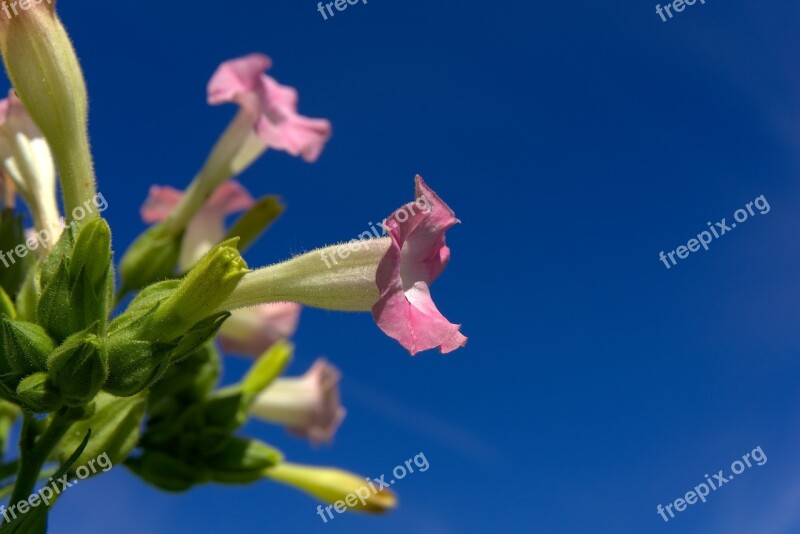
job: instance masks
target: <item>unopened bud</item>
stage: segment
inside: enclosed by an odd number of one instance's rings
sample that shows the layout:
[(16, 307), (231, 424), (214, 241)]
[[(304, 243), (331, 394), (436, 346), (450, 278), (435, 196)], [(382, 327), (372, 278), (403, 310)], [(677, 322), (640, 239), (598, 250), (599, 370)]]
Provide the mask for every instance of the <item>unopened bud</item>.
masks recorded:
[(73, 405), (79, 405), (90, 401), (101, 389), (108, 376), (108, 365), (105, 347), (97, 336), (93, 334), (79, 333), (70, 337), (48, 357), (48, 373), (53, 384), (57, 387), (66, 403)]
[(49, 381), (47, 373), (39, 372), (31, 375), (23, 379), (19, 384), (16, 391), (18, 397), (25, 407), (31, 411), (37, 413), (47, 413), (55, 410), (60, 407), (62, 403), (57, 390)]
[(2, 322), (2, 335), (0, 339), (2, 350), (12, 370), (21, 375), (25, 375), (37, 372), (43, 372), (47, 370), (47, 358), (55, 348), (55, 344), (42, 327), (37, 324), (0, 318)]

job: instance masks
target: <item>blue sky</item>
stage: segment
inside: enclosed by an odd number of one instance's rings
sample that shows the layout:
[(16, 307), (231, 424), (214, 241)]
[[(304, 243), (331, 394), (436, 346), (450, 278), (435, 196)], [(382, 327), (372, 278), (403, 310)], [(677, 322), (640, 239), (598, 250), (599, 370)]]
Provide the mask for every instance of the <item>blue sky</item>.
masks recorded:
[[(183, 495), (164, 495), (138, 481), (122, 467), (70, 491), (52, 514), (53, 533), (105, 532), (113, 520), (115, 533), (230, 532), (522, 532), (800, 532), (800, 431), (798, 297), (800, 198), (800, 78), (797, 24), (800, 8), (792, 4), (705, 0), (662, 22), (649, 2), (522, 2), (370, 1), (323, 20), (313, 1), (138, 3), (62, 0), (60, 10), (85, 68), (91, 101), (91, 130), (101, 193), (107, 198), (115, 246), (120, 253), (144, 227), (137, 211), (152, 182), (185, 188), (235, 109), (205, 105), (205, 83), (220, 61), (258, 50), (272, 56), (274, 77), (299, 89), (301, 113), (332, 120), (335, 136), (313, 166), (280, 153), (267, 153), (241, 180), (255, 194), (280, 193), (289, 207), (281, 221), (246, 257), (251, 266), (262, 265), (354, 236), (413, 197), (413, 176), (419, 172), (464, 222), (447, 234), (453, 261), (432, 289), (437, 305), (471, 338), (468, 347), (445, 357), (431, 351), (413, 358), (376, 328), (369, 315), (304, 311), (291, 373), (300, 374), (321, 354), (341, 368), (347, 418), (332, 447), (315, 449), (275, 428), (251, 422), (246, 431), (274, 444), (295, 461), (337, 465), (375, 478), (423, 451), (431, 467), (397, 482), (400, 509), (384, 518), (342, 515), (323, 525), (311, 498), (266, 482), (249, 487), (205, 487)], [(771, 207), (667, 271), (658, 253), (672, 250), (762, 194)], [(656, 511), (760, 445), (767, 458), (665, 524)], [(247, 362), (226, 360), (227, 380), (243, 374)]]

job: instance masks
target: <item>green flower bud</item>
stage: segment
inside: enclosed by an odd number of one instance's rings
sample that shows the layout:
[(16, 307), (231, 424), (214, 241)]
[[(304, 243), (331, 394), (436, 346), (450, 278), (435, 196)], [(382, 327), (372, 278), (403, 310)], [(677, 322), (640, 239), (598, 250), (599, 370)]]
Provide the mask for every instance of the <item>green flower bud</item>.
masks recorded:
[(2, 317), (2, 336), (0, 336), (0, 346), (12, 370), (21, 375), (25, 375), (36, 372), (45, 372), (47, 368), (47, 358), (55, 348), (55, 343), (38, 324), (12, 320)]
[(263, 478), (264, 469), (274, 466), (283, 460), (280, 452), (258, 441), (236, 437), (231, 437), (222, 445), (221, 450), (209, 457), (205, 458), (204, 463), (211, 479), (216, 482), (242, 484), (250, 483)]
[(216, 313), (218, 308), (227, 298), (247, 271), (247, 266), (235, 246), (235, 240), (229, 240), (218, 245), (206, 254), (181, 282), (176, 291), (154, 311), (152, 327), (164, 341), (173, 340), (187, 332), (194, 325)]
[(70, 278), (74, 288), (83, 289), (77, 296), (80, 302), (74, 302), (83, 315), (83, 323), (87, 326), (99, 320), (101, 331), (111, 304), (111, 299), (113, 295), (113, 279), (111, 241), (111, 231), (106, 221), (101, 218), (96, 218), (88, 223), (81, 229), (74, 246), (71, 260), (69, 264)]
[(16, 392), (19, 399), (26, 408), (35, 413), (46, 413), (54, 411), (63, 404), (57, 390), (49, 381), (47, 373), (39, 372), (31, 375), (23, 379), (19, 384)]
[(377, 493), (370, 488), (363, 478), (342, 470), (330, 468), (319, 468), (286, 463), (281, 463), (264, 471), (264, 476), (277, 482), (292, 486), (305, 492), (325, 503), (333, 504), (340, 500), (344, 504), (349, 495), (359, 496), (359, 500), (350, 507), (354, 510), (371, 513), (380, 513), (385, 512), (396, 507), (397, 501), (395, 494), (389, 490), (381, 489)]
[(207, 476), (200, 469), (172, 456), (162, 452), (151, 450), (146, 450), (140, 457), (128, 459), (125, 464), (129, 469), (145, 481), (154, 485), (162, 490), (176, 492), (186, 491), (194, 485), (207, 481)]
[(93, 334), (82, 332), (70, 337), (48, 357), (48, 373), (52, 382), (59, 390), (65, 402), (72, 405), (79, 405), (92, 400), (102, 387), (109, 374), (107, 358), (105, 347), (99, 338)]
[(138, 443), (140, 435), (140, 428), (147, 404), (147, 399), (144, 394), (126, 398), (118, 398), (102, 393), (97, 396), (95, 413), (90, 417), (74, 424), (67, 433), (59, 447), (59, 459), (63, 464), (82, 442), (87, 432), (91, 430), (89, 442), (73, 465), (77, 466), (86, 465), (88, 461), (105, 453), (113, 465), (121, 464), (128, 456)]
[(150, 284), (172, 277), (179, 258), (182, 237), (182, 233), (174, 234), (169, 232), (165, 226), (159, 224), (153, 226), (139, 236), (123, 255), (119, 265), (119, 271), (122, 282), (121, 294), (144, 287)]
[(57, 340), (62, 341), (75, 332), (81, 330), (80, 311), (72, 306), (72, 294), (70, 284), (68, 267), (66, 263), (62, 263), (48, 284), (44, 287), (37, 306), (37, 322)]
[(102, 332), (111, 302), (113, 287), (113, 272), (111, 266), (110, 228), (102, 218), (91, 220), (73, 239), (74, 231), (67, 231), (43, 264), (41, 279), (43, 290), (38, 302), (37, 313), (38, 322), (58, 340), (63, 340), (70, 335), (96, 325), (95, 331)]
[(149, 342), (133, 339), (124, 332), (117, 334), (110, 334), (106, 341), (109, 375), (103, 387), (106, 392), (121, 397), (128, 397), (136, 394), (148, 388), (163, 375), (169, 364), (166, 351), (158, 350)]
[(40, 284), (43, 287), (49, 284), (53, 277), (55, 277), (61, 265), (68, 262), (75, 245), (76, 233), (74, 226), (68, 226), (64, 231), (49, 254), (47, 256), (41, 266)]

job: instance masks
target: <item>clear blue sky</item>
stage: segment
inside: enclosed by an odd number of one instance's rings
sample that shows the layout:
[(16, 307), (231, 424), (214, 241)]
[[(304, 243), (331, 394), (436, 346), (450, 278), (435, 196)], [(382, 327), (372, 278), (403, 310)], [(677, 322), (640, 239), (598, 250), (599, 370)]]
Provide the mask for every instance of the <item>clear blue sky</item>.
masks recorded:
[[(430, 351), (413, 359), (375, 327), (370, 316), (304, 311), (292, 373), (302, 373), (318, 355), (325, 355), (343, 370), (343, 399), (350, 412), (333, 446), (317, 450), (275, 428), (253, 422), (247, 429), (300, 462), (338, 465), (374, 478), (422, 451), (431, 467), (394, 485), (402, 501), (396, 513), (380, 518), (345, 515), (323, 525), (309, 497), (266, 482), (245, 488), (207, 487), (179, 496), (159, 494), (121, 468), (71, 490), (52, 514), (53, 533), (106, 532), (113, 517), (115, 534), (193, 532), (352, 533), (585, 532), (800, 532), (800, 399), (798, 395), (800, 295), (800, 86), (798, 8), (794, 3), (705, 0), (662, 22), (653, 2), (539, 1), (476, 2), (372, 0), (323, 21), (312, 0), (274, 1), (115, 2), (61, 0), (61, 13), (76, 42), (91, 94), (91, 128), (100, 184), (119, 252), (144, 228), (137, 212), (151, 182), (185, 187), (235, 109), (205, 104), (205, 83), (220, 61), (257, 50), (271, 55), (276, 79), (298, 88), (302, 113), (332, 120), (335, 135), (316, 165), (270, 152), (241, 179), (256, 194), (280, 193), (290, 208), (280, 222), (247, 257), (250, 265), (261, 265), (356, 235), (413, 197), (413, 176), (419, 172), (464, 221), (447, 235), (453, 261), (432, 289), (439, 308), (471, 338), (468, 347), (445, 357)], [(657, 253), (670, 251), (762, 194), (772, 207), (667, 271)], [(759, 445), (768, 458), (666, 523), (655, 512)], [(229, 381), (245, 371), (243, 360), (229, 360), (226, 371)]]

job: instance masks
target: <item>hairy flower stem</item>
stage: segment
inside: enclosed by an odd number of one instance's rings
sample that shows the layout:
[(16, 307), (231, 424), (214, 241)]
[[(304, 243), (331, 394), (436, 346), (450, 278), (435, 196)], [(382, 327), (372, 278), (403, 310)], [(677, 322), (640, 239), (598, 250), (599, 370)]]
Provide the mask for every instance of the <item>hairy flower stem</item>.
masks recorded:
[(183, 197), (164, 223), (172, 235), (179, 235), (203, 206), (215, 189), (227, 180), (237, 175), (252, 164), (266, 149), (262, 141), (253, 133), (252, 120), (245, 112), (240, 111), (235, 117), (216, 143), (202, 169), (194, 179)]
[[(68, 222), (73, 221), (73, 213), (76, 208), (83, 206), (86, 216), (81, 222), (85, 223), (99, 214), (96, 210), (85, 210), (85, 203), (90, 200), (95, 199), (96, 193), (95, 175), (87, 136), (81, 136), (73, 140), (73, 143), (67, 146), (58, 142), (52, 143), (52, 149), (58, 162), (66, 217)], [(76, 150), (72, 144), (80, 145), (80, 149)]]
[(63, 411), (59, 411), (54, 416), (50, 424), (42, 435), (34, 442), (33, 429), (34, 419), (32, 414), (27, 413), (24, 415), (23, 426), (20, 439), (20, 466), (12, 495), (9, 502), (14, 503), (27, 499), (33, 491), (41, 470), (45, 462), (72, 424), (74, 420)]

